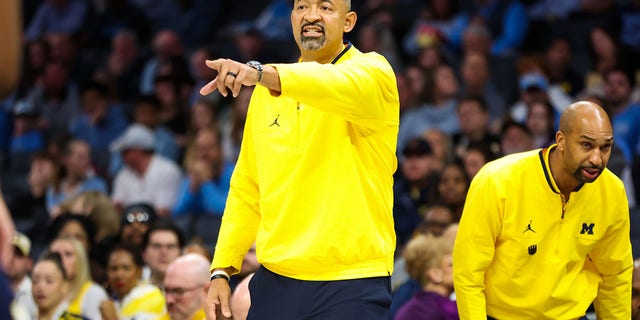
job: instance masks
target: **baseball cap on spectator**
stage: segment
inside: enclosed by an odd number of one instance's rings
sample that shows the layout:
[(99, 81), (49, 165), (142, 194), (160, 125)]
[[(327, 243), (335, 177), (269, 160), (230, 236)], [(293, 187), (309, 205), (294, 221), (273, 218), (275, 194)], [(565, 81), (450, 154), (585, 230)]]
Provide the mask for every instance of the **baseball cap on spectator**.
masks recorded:
[(418, 137), (412, 139), (407, 143), (402, 152), (405, 157), (430, 155), (433, 153), (431, 147), (427, 141), (422, 138)]
[(26, 257), (29, 256), (31, 247), (31, 242), (29, 238), (25, 235), (23, 233), (17, 232), (16, 232), (13, 237), (12, 242), (13, 246), (18, 249), (18, 250), (22, 255)]
[(156, 221), (158, 217), (156, 212), (154, 208), (148, 203), (142, 202), (131, 204), (124, 208), (122, 214), (122, 218), (121, 225), (129, 224), (137, 222), (147, 224), (151, 224)]
[(529, 72), (522, 75), (519, 80), (519, 86), (521, 91), (526, 91), (535, 88), (542, 91), (546, 91), (548, 87), (548, 82), (546, 78), (541, 74), (537, 72)]
[(36, 107), (31, 101), (25, 100), (18, 100), (15, 104), (12, 109), (12, 112), (14, 116), (36, 117), (39, 115)]
[(154, 150), (154, 146), (155, 140), (153, 132), (148, 128), (143, 125), (139, 124), (133, 124), (128, 127), (124, 134), (115, 140), (111, 145), (111, 150), (114, 152), (120, 152), (129, 149)]

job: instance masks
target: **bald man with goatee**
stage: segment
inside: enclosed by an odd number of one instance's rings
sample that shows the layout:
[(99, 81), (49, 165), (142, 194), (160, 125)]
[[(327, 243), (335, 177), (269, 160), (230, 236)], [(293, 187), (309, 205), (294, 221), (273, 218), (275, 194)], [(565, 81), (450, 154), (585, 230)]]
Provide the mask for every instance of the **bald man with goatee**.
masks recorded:
[(629, 233), (629, 210), (623, 183), (606, 167), (614, 140), (612, 127), (606, 112), (597, 104), (581, 101), (568, 106), (561, 116), (559, 129), (556, 134), (556, 143), (547, 148), (510, 155), (489, 163), (482, 168), (471, 184), (457, 235), (453, 256), (454, 282), (460, 319), (586, 319), (586, 310), (593, 302), (598, 319), (629, 319), (631, 315), (631, 285), (633, 264)]

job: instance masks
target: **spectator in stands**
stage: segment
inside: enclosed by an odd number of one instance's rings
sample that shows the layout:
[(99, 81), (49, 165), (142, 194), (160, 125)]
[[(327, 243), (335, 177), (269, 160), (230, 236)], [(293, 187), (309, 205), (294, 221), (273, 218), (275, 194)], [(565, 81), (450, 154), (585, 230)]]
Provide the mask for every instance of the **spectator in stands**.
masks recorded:
[(453, 292), (453, 268), (452, 260), (453, 240), (447, 237), (436, 237), (428, 235), (421, 235), (411, 240), (404, 253), (407, 271), (411, 277), (419, 282), (422, 289), (397, 312), (395, 319), (400, 320), (433, 320), (438, 319), (455, 320), (459, 319), (457, 309), (456, 302), (451, 300), (450, 296)]
[[(172, 219), (183, 226), (187, 226), (188, 233), (194, 233), (202, 238), (206, 238), (208, 245), (214, 246), (216, 241), (219, 227), (221, 223), (227, 197), (229, 192), (231, 176), (234, 168), (234, 163), (226, 161), (220, 141), (222, 135), (216, 128), (203, 128), (197, 134), (193, 143), (187, 151), (185, 162), (187, 170), (187, 176), (181, 184), (172, 214)], [(196, 227), (200, 225), (207, 225), (206, 230)]]
[(33, 87), (38, 81), (40, 81), (45, 69), (46, 65), (50, 60), (50, 47), (48, 42), (43, 38), (39, 38), (34, 40), (28, 41), (24, 44), (24, 52), (23, 67), (20, 82), (17, 88), (18, 92), (23, 92), (29, 88)]
[(121, 243), (127, 243), (131, 245), (136, 246), (142, 249), (145, 235), (148, 230), (149, 230), (150, 226), (154, 224), (158, 218), (157, 214), (152, 205), (145, 203), (133, 203), (123, 209), (121, 217), (121, 225), (119, 241)]
[(499, 124), (503, 117), (506, 110), (506, 102), (504, 97), (498, 90), (492, 80), (489, 60), (488, 56), (473, 52), (465, 53), (462, 61), (461, 70), (462, 95), (465, 96), (471, 95), (482, 96), (486, 102), (488, 107), (490, 119), (490, 123), (494, 124)]
[(80, 99), (77, 86), (69, 81), (69, 71), (60, 62), (49, 62), (46, 66), (41, 82), (37, 83), (29, 92), (25, 99), (34, 104), (39, 113), (38, 124), (39, 128), (45, 130), (49, 133), (67, 133), (70, 121), (78, 114), (80, 107)]
[(527, 113), (527, 105), (536, 102), (541, 102), (548, 101), (554, 108), (554, 113), (559, 115), (563, 110), (567, 106), (572, 102), (572, 98), (565, 93), (558, 85), (550, 86), (548, 81), (536, 65), (534, 70), (526, 71), (520, 76), (518, 80), (520, 96), (518, 101), (511, 106), (510, 111), (510, 116), (514, 121), (521, 122), (525, 122)]
[(119, 244), (113, 248), (109, 255), (108, 264), (108, 280), (112, 295), (113, 300), (107, 300), (102, 303), (100, 307), (102, 319), (107, 320), (130, 319), (144, 318), (153, 319), (163, 319), (168, 317), (164, 297), (160, 289), (154, 285), (150, 284), (145, 281), (140, 280), (144, 263), (137, 248), (127, 244)]
[(112, 151), (120, 152), (125, 163), (125, 167), (118, 172), (113, 183), (112, 199), (119, 211), (125, 206), (137, 202), (147, 202), (152, 204), (160, 216), (168, 216), (173, 208), (182, 176), (180, 169), (174, 162), (154, 153), (155, 139), (151, 130), (140, 124), (133, 124), (127, 130), (112, 146)]
[(27, 100), (18, 100), (13, 108), (13, 130), (9, 144), (9, 152), (8, 157), (9, 163), (9, 167), (13, 170), (24, 174), (27, 167), (24, 162), (38, 152), (44, 149), (46, 144), (45, 134), (38, 127), (39, 112), (34, 104)]
[(157, 76), (154, 83), (154, 93), (159, 102), (159, 107), (157, 112), (158, 124), (162, 125), (171, 131), (174, 136), (176, 142), (180, 148), (184, 148), (186, 144), (186, 139), (189, 109), (188, 100), (192, 88), (187, 79), (181, 79), (175, 75), (171, 74)]
[(207, 59), (215, 58), (212, 50), (206, 47), (197, 48), (191, 55), (190, 60), (190, 69), (191, 75), (194, 80), (194, 90), (191, 92), (188, 103), (193, 106), (195, 104), (199, 101), (205, 101), (210, 104), (220, 104), (221, 96), (217, 94), (210, 94), (203, 96), (200, 94), (198, 89), (207, 83), (217, 75), (216, 71), (207, 67), (205, 63)]
[(46, 198), (47, 209), (51, 212), (55, 211), (55, 207), (65, 200), (73, 196), (92, 190), (104, 193), (108, 193), (106, 182), (101, 178), (96, 176), (92, 169), (90, 145), (86, 142), (81, 140), (73, 140), (68, 143), (63, 152), (62, 162), (56, 175), (55, 183), (50, 186), (47, 191)]
[(453, 212), (450, 207), (441, 203), (437, 202), (430, 205), (426, 211), (419, 227), (420, 233), (425, 234), (430, 234), (434, 236), (438, 237), (442, 236), (447, 228), (454, 222), (454, 218)]
[(141, 250), (144, 236), (150, 226), (158, 219), (155, 211), (151, 205), (146, 203), (134, 203), (124, 208), (119, 214), (120, 218), (119, 231), (116, 235), (108, 236), (96, 244), (94, 258), (106, 270), (109, 253), (112, 248), (120, 244), (127, 244), (135, 247)]
[(399, 93), (400, 111), (401, 116), (405, 112), (415, 107), (417, 102), (416, 97), (412, 89), (412, 86), (409, 82), (407, 75), (403, 72), (396, 72), (396, 81)]
[(83, 88), (81, 92), (82, 102), (82, 112), (74, 118), (70, 125), (69, 131), (72, 136), (77, 139), (86, 141), (90, 145), (92, 157), (96, 162), (96, 172), (102, 176), (107, 176), (107, 171), (109, 164), (109, 145), (124, 131), (128, 125), (128, 121), (121, 105), (109, 101), (107, 87), (99, 82), (89, 82)]
[(8, 268), (4, 269), (11, 284), (13, 290), (14, 296), (13, 304), (19, 305), (21, 309), (32, 315), (36, 314), (37, 310), (32, 293), (32, 281), (30, 275), (33, 262), (30, 256), (31, 242), (27, 236), (19, 232), (16, 232), (12, 241), (14, 252), (13, 256), (8, 265)]
[(493, 160), (500, 156), (499, 154), (496, 154), (485, 145), (483, 144), (471, 144), (460, 158), (462, 162), (465, 172), (470, 179), (472, 179), (484, 164)]
[(635, 78), (633, 74), (627, 70), (620, 67), (615, 67), (604, 73), (605, 87), (604, 108), (611, 119), (615, 137), (616, 135), (615, 145), (621, 149), (628, 164), (632, 164), (633, 177), (631, 182), (623, 178), (626, 188), (633, 191), (636, 198), (636, 202), (640, 200), (640, 125), (640, 102), (634, 102), (631, 98), (631, 91), (635, 83)]
[(517, 53), (520, 46), (525, 38), (528, 26), (528, 18), (525, 8), (520, 1), (473, 0), (473, 10), (465, 12), (461, 15), (452, 28), (449, 38), (451, 44), (460, 49), (462, 42), (462, 36), (465, 29), (471, 25), (481, 23), (486, 24), (490, 31), (492, 41), (490, 51), (491, 55), (496, 56), (512, 55)]
[(253, 277), (254, 273), (251, 273), (246, 277), (238, 284), (233, 292), (230, 302), (231, 311), (235, 320), (246, 320), (251, 303), (251, 300), (249, 287), (249, 283)]
[[(218, 126), (218, 115), (221, 111), (219, 105), (208, 101), (209, 100), (200, 99), (191, 105), (190, 113), (188, 139), (187, 137), (189, 143), (193, 143), (193, 140), (199, 131), (203, 129), (213, 129), (217, 130)], [(189, 146), (187, 146), (187, 155), (189, 152)]]
[(453, 162), (446, 166), (441, 173), (437, 185), (437, 199), (441, 202), (449, 207), (453, 213), (455, 222), (459, 221), (461, 217), (467, 193), (470, 183), (470, 179), (461, 165), (456, 162)]
[(29, 164), (29, 171), (26, 177), (27, 181), (26, 189), (9, 190), (7, 185), (3, 186), (3, 192), (7, 192), (7, 204), (17, 225), (22, 225), (21, 229), (32, 241), (32, 258), (37, 258), (42, 248), (47, 245), (45, 235), (42, 231), (41, 226), (46, 225), (49, 220), (49, 214), (46, 208), (45, 194), (48, 187), (53, 181), (55, 173), (55, 163), (52, 157), (48, 153), (40, 152), (34, 155)]
[(398, 137), (398, 150), (402, 150), (408, 141), (413, 138), (421, 135), (426, 130), (432, 128), (436, 128), (448, 133), (452, 133), (458, 131), (458, 120), (455, 111), (457, 103), (457, 97), (459, 85), (452, 68), (446, 65), (440, 65), (436, 69), (427, 72), (427, 76), (425, 86), (419, 99), (421, 105), (404, 113), (401, 119)]
[(102, 62), (96, 66), (96, 71), (93, 76), (95, 80), (106, 84), (109, 90), (109, 96), (117, 102), (124, 103), (133, 100), (138, 94), (138, 86), (140, 82), (140, 76), (142, 71), (145, 53), (141, 45), (143, 43), (133, 31), (125, 29), (121, 29), (112, 37), (110, 50)]
[(104, 11), (97, 14), (90, 25), (91, 29), (91, 39), (94, 46), (102, 49), (106, 49), (106, 45), (117, 38), (124, 31), (129, 33), (136, 38), (142, 43), (147, 43), (151, 36), (151, 26), (144, 12), (137, 7), (131, 4), (130, 0), (104, 0)]
[(406, 52), (412, 56), (417, 56), (422, 49), (430, 47), (436, 42), (440, 42), (447, 44), (457, 17), (460, 11), (460, 4), (458, 1), (442, 0), (436, 0), (425, 3), (420, 3), (422, 7), (420, 9), (419, 16), (414, 20), (412, 28), (406, 34), (403, 40), (403, 46)]
[(161, 65), (168, 62), (172, 57), (182, 57), (184, 50), (179, 36), (176, 32), (169, 30), (161, 30), (155, 34), (153, 41), (154, 56), (147, 61), (140, 76), (139, 93), (142, 94), (152, 94), (154, 91), (154, 82)]
[(164, 278), (163, 289), (166, 301), (167, 310), (172, 320), (184, 320), (205, 319), (205, 314), (203, 309), (209, 286), (210, 266), (210, 262), (199, 254), (188, 254), (178, 258), (169, 265)]
[(454, 148), (454, 155), (457, 157), (462, 157), (471, 144), (479, 145), (483, 145), (495, 155), (497, 156), (500, 152), (499, 138), (491, 131), (489, 109), (483, 97), (471, 95), (462, 98), (457, 106), (457, 118), (459, 122), (460, 131), (454, 134), (452, 139)]
[(68, 312), (91, 319), (100, 318), (100, 312), (99, 307), (102, 302), (108, 299), (107, 293), (101, 286), (92, 281), (89, 263), (88, 254), (84, 246), (78, 240), (67, 237), (54, 239), (49, 246), (49, 251), (60, 254), (70, 287), (67, 297), (69, 304), (67, 308)]
[(413, 235), (421, 220), (427, 207), (433, 200), (435, 194), (436, 182), (436, 173), (433, 167), (434, 162), (432, 149), (428, 142), (421, 138), (415, 138), (410, 140), (402, 151), (402, 157), (400, 161), (400, 175), (397, 176), (394, 182), (394, 204), (393, 208), (394, 224), (396, 235), (396, 250), (399, 254), (403, 247)]
[(119, 224), (120, 216), (108, 195), (104, 192), (94, 190), (81, 193), (71, 197), (61, 203), (58, 207), (61, 212), (67, 212), (88, 217), (92, 222), (96, 228), (95, 241), (99, 242), (108, 237), (114, 236), (119, 232), (120, 226)]
[(612, 122), (616, 143), (623, 142), (625, 151), (633, 154), (625, 154), (630, 163), (635, 155), (640, 155), (640, 148), (640, 109), (640, 103), (631, 100), (631, 91), (635, 84), (635, 76), (628, 71), (617, 66), (604, 72), (605, 87), (605, 91), (603, 107), (609, 116)]
[(433, 166), (435, 172), (439, 172), (443, 169), (445, 165), (453, 161), (453, 154), (451, 136), (440, 130), (436, 129), (429, 129), (422, 134), (423, 139), (428, 142), (433, 152), (434, 163)]
[(583, 91), (578, 97), (585, 97), (589, 95), (594, 95), (600, 97), (605, 96), (605, 84), (604, 73), (610, 69), (620, 65), (624, 65), (626, 62), (619, 42), (618, 33), (609, 26), (605, 26), (597, 25), (590, 30), (588, 41), (588, 51), (590, 59), (590, 67), (586, 73), (584, 80), (585, 86)]
[(185, 239), (181, 230), (174, 224), (168, 220), (159, 220), (149, 227), (143, 238), (142, 247), (142, 256), (146, 264), (145, 271), (142, 275), (142, 279), (147, 281), (159, 287), (162, 286), (167, 268), (176, 258), (180, 256), (181, 251), (185, 244)]
[[(177, 164), (181, 154), (181, 149), (178, 144), (177, 138), (172, 131), (160, 123), (160, 102), (155, 95), (141, 95), (135, 99), (133, 107), (133, 124), (142, 125), (153, 132), (154, 138), (154, 149), (155, 153)], [(111, 152), (111, 162), (109, 171), (113, 176), (125, 165), (120, 151)]]
[(47, 34), (46, 40), (50, 48), (50, 56), (51, 62), (59, 63), (67, 70), (70, 81), (80, 87), (91, 79), (97, 60), (94, 53), (88, 50), (82, 50), (80, 39), (68, 33), (60, 32)]
[(531, 132), (533, 137), (533, 148), (543, 148), (555, 143), (556, 121), (556, 113), (551, 104), (547, 101), (535, 101), (527, 105), (527, 117), (525, 123)]
[(544, 71), (549, 81), (550, 85), (557, 85), (567, 94), (572, 97), (576, 97), (583, 89), (584, 85), (584, 75), (580, 74), (571, 64), (572, 54), (572, 49), (571, 44), (568, 38), (563, 36), (555, 36), (550, 41), (544, 53), (544, 61), (543, 65)]
[(370, 21), (359, 28), (357, 39), (357, 46), (364, 52), (376, 52), (384, 56), (389, 62), (394, 70), (401, 70), (403, 66), (401, 62), (399, 53), (396, 47), (396, 43), (391, 28), (384, 24), (374, 21)]
[(70, 287), (60, 254), (47, 252), (34, 264), (32, 276), (32, 292), (34, 300), (37, 306), (37, 313), (31, 318), (38, 319), (76, 319), (82, 316), (69, 314), (66, 310), (68, 305), (66, 298)]
[(90, 13), (88, 5), (85, 1), (79, 0), (47, 0), (40, 3), (35, 15), (31, 21), (26, 31), (25, 36), (27, 40), (33, 40), (51, 32), (63, 32), (71, 34), (76, 34), (81, 32), (86, 23)]
[(527, 126), (521, 123), (509, 120), (503, 123), (500, 136), (501, 138), (500, 143), (502, 155), (506, 155), (526, 151), (533, 149), (533, 135)]

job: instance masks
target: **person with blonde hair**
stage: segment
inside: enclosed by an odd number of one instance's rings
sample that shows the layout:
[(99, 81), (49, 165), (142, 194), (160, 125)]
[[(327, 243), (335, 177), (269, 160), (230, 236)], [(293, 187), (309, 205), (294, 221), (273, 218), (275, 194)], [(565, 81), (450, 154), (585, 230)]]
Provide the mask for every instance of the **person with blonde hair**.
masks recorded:
[(91, 190), (73, 196), (62, 202), (59, 206), (60, 212), (69, 212), (75, 214), (86, 216), (91, 220), (96, 228), (96, 233), (93, 239), (98, 242), (109, 236), (116, 235), (120, 229), (120, 218), (115, 206), (107, 194), (96, 190)]
[(102, 301), (109, 299), (106, 291), (92, 280), (86, 251), (83, 245), (76, 239), (64, 237), (53, 240), (49, 247), (49, 251), (60, 254), (66, 272), (70, 287), (67, 296), (69, 303), (67, 310), (71, 313), (80, 315), (92, 319), (100, 319), (100, 311), (99, 307)]
[(421, 291), (414, 295), (398, 312), (395, 318), (397, 320), (448, 320), (459, 319), (456, 303), (449, 298), (453, 291), (452, 251), (454, 239), (450, 237), (438, 237), (429, 234), (418, 236), (410, 240), (404, 252), (406, 264), (406, 269), (410, 277), (418, 281), (422, 287)]

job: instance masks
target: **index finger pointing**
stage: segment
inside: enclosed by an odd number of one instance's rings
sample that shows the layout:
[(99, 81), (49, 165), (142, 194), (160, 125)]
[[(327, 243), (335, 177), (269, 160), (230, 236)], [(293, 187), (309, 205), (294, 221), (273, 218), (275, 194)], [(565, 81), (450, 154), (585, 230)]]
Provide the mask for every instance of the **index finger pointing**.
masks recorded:
[(205, 63), (209, 68), (219, 71), (223, 63), (220, 61), (224, 59), (215, 59), (217, 60), (206, 60)]

